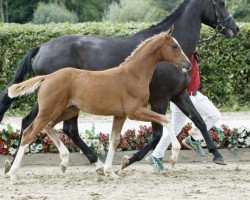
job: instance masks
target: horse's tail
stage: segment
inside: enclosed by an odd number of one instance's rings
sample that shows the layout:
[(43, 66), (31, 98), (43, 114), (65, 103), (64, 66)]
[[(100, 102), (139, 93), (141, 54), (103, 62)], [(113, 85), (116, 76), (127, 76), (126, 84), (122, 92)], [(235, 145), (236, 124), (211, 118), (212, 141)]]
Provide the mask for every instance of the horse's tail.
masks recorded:
[(14, 84), (8, 88), (8, 95), (11, 99), (12, 98), (20, 96), (27, 94), (29, 94), (35, 91), (41, 85), (44, 80), (46, 76), (47, 75), (42, 75), (44, 76), (37, 76), (33, 78), (27, 80), (17, 84)]
[[(41, 47), (34, 47), (30, 49), (22, 59), (18, 65), (16, 72), (11, 81), (8, 85), (11, 85), (23, 81), (25, 74), (32, 71), (32, 58), (36, 55), (40, 48)], [(0, 122), (2, 121), (4, 113), (5, 113), (10, 106), (12, 102), (12, 100), (8, 97), (7, 88), (6, 90), (0, 93)]]

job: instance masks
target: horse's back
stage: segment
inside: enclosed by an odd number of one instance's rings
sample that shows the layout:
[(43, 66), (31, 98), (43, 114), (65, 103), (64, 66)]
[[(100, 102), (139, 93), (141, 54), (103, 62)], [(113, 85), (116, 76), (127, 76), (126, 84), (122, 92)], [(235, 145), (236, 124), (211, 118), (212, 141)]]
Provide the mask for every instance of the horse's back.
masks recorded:
[(131, 46), (124, 38), (110, 38), (90, 36), (71, 35), (67, 35), (56, 38), (41, 45), (40, 49), (37, 55), (34, 60), (33, 69), (37, 75), (44, 74), (48, 74), (65, 67), (72, 66), (76, 68), (96, 71), (105, 69), (117, 66), (128, 56), (128, 52), (132, 51)]

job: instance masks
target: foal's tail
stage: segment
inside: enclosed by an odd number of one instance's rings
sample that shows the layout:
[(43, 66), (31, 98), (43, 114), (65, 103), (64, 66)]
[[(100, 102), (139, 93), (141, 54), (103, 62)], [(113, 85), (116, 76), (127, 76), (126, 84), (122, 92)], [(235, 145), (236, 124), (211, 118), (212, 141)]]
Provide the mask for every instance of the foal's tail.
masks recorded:
[(12, 98), (20, 96), (27, 94), (29, 94), (35, 91), (42, 83), (46, 77), (46, 75), (42, 76), (37, 76), (33, 78), (29, 79), (18, 84), (14, 84), (8, 88), (8, 95), (11, 99)]
[[(10, 83), (8, 84), (11, 85), (17, 83), (21, 83), (19, 82), (23, 81), (24, 77), (28, 72), (32, 72), (32, 59), (38, 52), (40, 48), (39, 45), (38, 47), (34, 47), (27, 51), (26, 55), (24, 56), (18, 65), (17, 69)], [(4, 90), (4, 91), (0, 93), (0, 122), (2, 121), (4, 113), (6, 112), (11, 105), (12, 101), (8, 96), (7, 90)]]

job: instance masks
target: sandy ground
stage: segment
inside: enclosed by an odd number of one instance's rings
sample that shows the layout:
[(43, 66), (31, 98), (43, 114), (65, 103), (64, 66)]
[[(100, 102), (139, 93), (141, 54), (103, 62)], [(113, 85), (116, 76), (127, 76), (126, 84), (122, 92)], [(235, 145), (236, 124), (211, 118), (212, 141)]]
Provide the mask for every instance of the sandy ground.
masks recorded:
[[(146, 164), (136, 164), (126, 169), (119, 174), (120, 178), (117, 180), (111, 180), (103, 176), (98, 176), (94, 171), (94, 166), (69, 167), (68, 171), (64, 174), (61, 173), (59, 167), (51, 166), (25, 166), (20, 169), (19, 174), (19, 180), (15, 185), (11, 185), (9, 179), (4, 177), (2, 172), (0, 176), (0, 199), (3, 200), (13, 199), (22, 200), (41, 199), (60, 200), (68, 199), (73, 200), (88, 200), (111, 199), (128, 200), (132, 199), (141, 200), (162, 199), (160, 200), (171, 199), (202, 199), (235, 199), (239, 200), (244, 199), (250, 199), (250, 162), (230, 163), (226, 166), (221, 166), (210, 163), (201, 163), (177, 164), (175, 168), (163, 174), (159, 174), (155, 173), (150, 165)], [(118, 170), (118, 165), (114, 167)], [(1, 167), (0, 171), (4, 171)]]
[[(96, 200), (113, 200), (117, 199), (122, 200), (129, 200), (133, 199), (138, 200), (167, 200), (196, 199), (201, 200), (224, 199), (228, 200), (233, 199), (242, 200), (246, 200), (250, 199), (250, 162), (231, 162), (226, 166), (221, 166), (210, 163), (195, 162), (193, 163), (177, 163), (174, 169), (162, 174), (155, 173), (150, 165), (146, 164), (137, 163), (121, 172), (119, 180), (111, 180), (103, 176), (98, 176), (94, 170), (94, 166), (85, 165), (81, 166), (70, 166), (66, 174), (62, 174), (58, 166), (40, 165), (25, 165), (20, 168), (18, 182), (14, 185), (10, 185), (10, 179), (4, 177), (2, 165), (0, 167), (0, 200), (7, 200), (11, 199), (18, 200), (30, 200), (34, 199), (39, 200)], [(235, 122), (240, 124), (243, 120), (248, 126), (250, 118), (250, 111), (245, 112), (231, 113), (222, 113), (222, 119), (228, 122)], [(79, 122), (85, 124), (94, 121), (103, 124), (110, 124), (113, 118), (99, 117), (94, 117), (90, 115), (79, 120)], [(6, 117), (5, 122), (20, 122), (21, 118)], [(116, 170), (120, 166), (115, 166)]]

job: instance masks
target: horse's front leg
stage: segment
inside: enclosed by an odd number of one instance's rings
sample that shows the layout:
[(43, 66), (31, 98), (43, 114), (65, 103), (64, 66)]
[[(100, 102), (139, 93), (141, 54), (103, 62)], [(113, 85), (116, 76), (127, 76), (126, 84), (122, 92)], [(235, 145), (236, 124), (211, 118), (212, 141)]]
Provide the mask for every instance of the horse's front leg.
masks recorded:
[[(166, 127), (170, 136), (172, 144), (172, 154), (170, 160), (170, 161), (173, 167), (176, 162), (177, 162), (178, 156), (181, 146), (175, 135), (173, 130), (171, 121), (166, 119), (165, 115), (162, 115), (155, 112), (151, 111), (144, 107), (140, 107), (132, 116), (129, 116), (130, 119), (142, 121), (149, 121), (156, 122)], [(162, 132), (164, 133), (162, 134), (168, 134), (166, 133)]]
[(109, 148), (106, 160), (104, 167), (104, 172), (106, 176), (110, 176), (113, 178), (117, 178), (117, 175), (113, 172), (112, 167), (113, 159), (115, 151), (120, 141), (120, 136), (123, 125), (126, 119), (126, 117), (122, 116), (123, 117), (115, 116), (114, 115), (113, 121), (113, 125), (112, 130), (109, 141)]
[(203, 119), (198, 112), (194, 106), (187, 93), (185, 92), (184, 92), (180, 94), (173, 99), (172, 100), (178, 107), (195, 125), (200, 131), (207, 145), (207, 147), (210, 153), (211, 153), (214, 155), (213, 162), (217, 164), (225, 165), (226, 164), (222, 156), (219, 152), (214, 143), (208, 132), (207, 127)]

